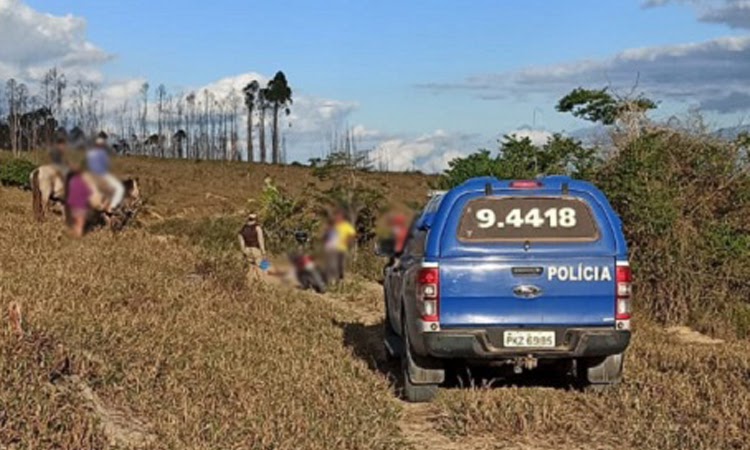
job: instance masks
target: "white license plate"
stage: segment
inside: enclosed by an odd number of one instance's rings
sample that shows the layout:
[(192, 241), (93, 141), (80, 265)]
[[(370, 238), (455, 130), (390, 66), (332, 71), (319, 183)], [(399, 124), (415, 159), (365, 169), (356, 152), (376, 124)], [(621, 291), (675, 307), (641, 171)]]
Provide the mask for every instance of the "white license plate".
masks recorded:
[(507, 347), (534, 348), (550, 348), (555, 347), (555, 332), (551, 331), (504, 331), (504, 346)]

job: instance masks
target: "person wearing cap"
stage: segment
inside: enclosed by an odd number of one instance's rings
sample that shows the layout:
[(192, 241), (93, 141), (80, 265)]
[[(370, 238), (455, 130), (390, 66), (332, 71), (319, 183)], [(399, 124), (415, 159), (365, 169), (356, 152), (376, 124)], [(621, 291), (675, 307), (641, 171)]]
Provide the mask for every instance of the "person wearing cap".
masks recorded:
[(266, 252), (264, 240), (264, 234), (262, 228), (258, 223), (257, 214), (250, 214), (245, 224), (239, 232), (238, 235), (241, 250), (246, 256), (251, 265), (259, 266), (265, 256)]
[(111, 194), (105, 208), (106, 212), (111, 213), (119, 206), (123, 199), (125, 194), (125, 188), (118, 178), (111, 174), (110, 169), (110, 160), (109, 151), (107, 145), (107, 136), (104, 132), (100, 132), (95, 141), (95, 145), (86, 152), (86, 164), (89, 171), (95, 178), (111, 190)]

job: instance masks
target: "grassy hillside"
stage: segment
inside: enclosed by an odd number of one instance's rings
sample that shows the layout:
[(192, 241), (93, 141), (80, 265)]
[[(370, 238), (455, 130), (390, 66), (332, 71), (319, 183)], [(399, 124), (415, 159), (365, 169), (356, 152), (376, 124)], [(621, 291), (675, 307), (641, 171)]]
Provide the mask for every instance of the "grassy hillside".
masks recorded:
[(25, 336), (19, 339), (3, 325), (0, 394), (0, 409), (4, 412), (0, 427), (0, 443), (25, 448), (96, 448), (109, 438), (94, 422), (107, 419), (100, 414), (89, 414), (90, 402), (70, 386), (73, 375), (95, 392), (103, 404), (125, 417), (119, 427), (128, 430), (140, 421), (153, 448), (299, 448), (302, 442), (306, 448), (394, 448), (399, 441), (395, 425), (399, 410), (390, 397), (385, 379), (367, 370), (366, 365), (349, 357), (329, 306), (295, 292), (245, 285), (242, 267), (202, 260), (195, 251), (138, 230), (113, 238), (107, 233), (92, 234), (84, 241), (72, 241), (62, 236), (60, 223), (32, 224), (24, 192), (4, 190), (0, 230), (3, 307), (14, 301), (22, 305)]
[[(280, 187), (293, 196), (312, 199), (314, 192), (331, 184), (319, 181), (308, 167), (253, 164), (234, 162), (180, 160), (158, 160), (142, 157), (125, 157), (115, 159), (115, 171), (125, 176), (135, 176), (139, 178), (151, 210), (166, 218), (180, 217), (193, 218), (233, 214), (254, 208), (251, 199), (257, 199), (261, 192), (265, 178), (269, 177)], [(361, 174), (365, 183), (382, 190), (393, 204), (400, 205), (416, 202), (424, 202), (432, 176), (417, 174), (379, 173), (374, 172)], [(31, 158), (34, 162), (43, 163), (44, 155), (36, 154)]]
[[(67, 238), (58, 219), (39, 224), (31, 220), (30, 192), (0, 187), (0, 304), (3, 320), (0, 330), (0, 448), (286, 449), (493, 448), (617, 448), (704, 449), (749, 448), (745, 435), (750, 421), (750, 343), (745, 340), (714, 341), (679, 330), (666, 330), (638, 318), (633, 346), (626, 359), (626, 381), (619, 389), (597, 395), (570, 389), (565, 381), (539, 377), (524, 381), (494, 379), (492, 375), (452, 377), (454, 387), (441, 391), (436, 404), (413, 406), (397, 401), (392, 365), (385, 360), (381, 344), (380, 287), (361, 281), (349, 283), (332, 295), (320, 296), (277, 286), (247, 282), (241, 259), (220, 242), (233, 239), (234, 219), (247, 210), (247, 199), (256, 196), (267, 174), (295, 195), (306, 195), (313, 179), (307, 169), (201, 162), (122, 159), (122, 171), (140, 176), (150, 205), (145, 225), (114, 236), (101, 230), (78, 242)], [(371, 182), (384, 184), (389, 199), (401, 204), (422, 199), (430, 179), (419, 175), (372, 175)], [(15, 332), (7, 311), (12, 304), (21, 305), (23, 335)], [(158, 224), (179, 216), (185, 226), (168, 234)]]

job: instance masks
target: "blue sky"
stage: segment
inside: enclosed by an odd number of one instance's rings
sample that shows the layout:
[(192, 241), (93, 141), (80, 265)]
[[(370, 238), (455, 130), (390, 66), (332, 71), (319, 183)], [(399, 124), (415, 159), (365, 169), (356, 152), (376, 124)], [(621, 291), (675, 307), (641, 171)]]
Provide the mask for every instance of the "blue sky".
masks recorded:
[[(403, 144), (437, 134), (453, 136), (431, 152), (463, 152), (461, 136), (468, 146), (492, 143), (499, 134), (527, 126), (548, 131), (574, 130), (587, 124), (554, 112), (554, 100), (579, 84), (597, 87), (610, 83), (623, 90), (641, 76), (643, 91), (664, 102), (658, 117), (706, 104), (707, 97), (690, 96), (698, 88), (714, 94), (722, 87), (694, 76), (689, 83), (680, 81), (686, 70), (703, 71), (703, 64), (739, 64), (750, 54), (745, 44), (750, 22), (732, 22), (742, 0), (690, 1), (584, 0), (570, 1), (528, 0), (486, 1), (269, 1), (215, 0), (211, 2), (188, 0), (177, 2), (158, 1), (27, 0), (23, 2), (35, 11), (61, 16), (70, 15), (85, 21), (85, 40), (113, 57), (108, 62), (94, 66), (108, 83), (140, 78), (178, 90), (205, 86), (223, 78), (253, 72), (271, 76), (278, 69), (284, 70), (297, 95), (341, 101), (353, 105), (342, 117), (347, 124), (373, 130), (373, 139), (400, 139)], [(740, 51), (724, 51), (736, 44), (722, 41), (706, 60), (704, 50), (671, 51), (681, 46), (707, 44), (726, 37), (742, 40)], [(744, 109), (726, 108), (705, 112), (717, 124), (736, 122)], [(748, 93), (740, 88), (746, 79), (729, 80), (738, 87), (735, 100)], [(641, 53), (622, 57), (622, 52), (640, 48)], [(573, 74), (560, 75), (560, 67)], [(696, 52), (701, 56), (695, 60), (689, 58)]]

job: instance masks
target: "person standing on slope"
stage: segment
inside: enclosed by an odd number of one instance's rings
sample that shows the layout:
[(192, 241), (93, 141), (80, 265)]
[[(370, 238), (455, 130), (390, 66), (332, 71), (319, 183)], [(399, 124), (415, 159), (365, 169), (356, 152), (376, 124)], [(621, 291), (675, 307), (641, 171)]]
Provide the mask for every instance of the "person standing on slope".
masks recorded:
[(79, 238), (83, 236), (85, 232), (92, 192), (81, 171), (75, 170), (71, 170), (67, 189), (66, 204), (67, 211), (69, 215), (69, 223), (71, 232), (73, 236)]
[(247, 221), (238, 234), (238, 237), (243, 254), (245, 254), (250, 264), (254, 266), (259, 266), (266, 254), (263, 229), (258, 223), (257, 214), (251, 214), (247, 217)]
[(109, 151), (107, 147), (107, 135), (102, 132), (97, 137), (94, 146), (86, 152), (86, 164), (89, 171), (95, 178), (98, 186), (102, 185), (110, 191), (104, 206), (105, 212), (111, 213), (116, 210), (123, 200), (125, 193), (125, 188), (118, 178), (111, 174), (111, 165)]
[(347, 254), (352, 246), (356, 237), (356, 231), (354, 227), (346, 218), (344, 212), (339, 210), (334, 215), (325, 235), (325, 241), (324, 246), (326, 257), (326, 278), (328, 283), (343, 280), (345, 272)]

